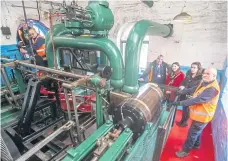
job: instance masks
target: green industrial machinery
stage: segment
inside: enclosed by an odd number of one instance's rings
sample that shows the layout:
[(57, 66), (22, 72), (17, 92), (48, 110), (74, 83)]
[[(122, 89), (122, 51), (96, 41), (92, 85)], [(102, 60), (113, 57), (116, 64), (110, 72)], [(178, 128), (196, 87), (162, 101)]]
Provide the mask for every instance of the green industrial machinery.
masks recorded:
[(149, 160), (158, 161), (167, 138), (167, 136), (171, 128), (175, 111), (174, 107), (169, 108), (161, 102), (163, 95), (158, 86), (154, 84), (146, 84), (140, 88), (139, 92), (133, 96), (112, 92), (111, 93), (112, 106), (113, 110), (112, 115), (113, 121), (108, 121), (98, 129), (88, 138), (82, 143), (78, 147), (68, 150), (67, 155), (63, 161), (96, 160), (105, 161), (110, 160), (114, 161), (119, 160), (135, 160), (140, 161)]
[[(7, 143), (12, 139), (14, 149), (19, 149), (19, 155), (13, 159), (18, 161), (38, 159), (41, 160), (56, 160), (73, 161), (86, 160), (115, 161), (119, 160), (136, 161), (159, 161), (160, 156), (170, 130), (172, 126), (176, 108), (167, 106), (163, 93), (163, 89), (157, 85), (150, 82), (139, 88), (137, 78), (139, 65), (140, 53), (143, 40), (146, 35), (161, 36), (165, 38), (171, 36), (173, 32), (172, 25), (168, 24), (161, 24), (147, 20), (138, 21), (133, 27), (129, 35), (126, 46), (126, 61), (123, 60), (121, 52), (113, 42), (108, 39), (108, 34), (114, 23), (114, 17), (107, 1), (91, 1), (85, 9), (74, 3), (68, 6), (64, 3), (59, 10), (60, 13), (65, 15), (62, 20), (63, 23), (54, 25), (51, 30), (47, 33), (45, 42), (48, 67), (40, 66), (27, 62), (12, 60), (4, 66), (11, 66), (15, 71), (20, 91), (25, 94), (22, 110), (16, 109), (20, 114), (19, 121), (14, 120), (14, 124), (10, 125), (3, 129), (5, 134), (11, 136), (4, 140)], [(95, 94), (95, 102), (94, 106), (89, 113), (80, 113), (79, 108), (84, 108), (88, 106), (87, 100), (83, 101), (78, 100), (79, 95), (78, 91), (80, 88), (91, 89)], [(90, 65), (94, 68), (84, 68), (85, 59), (95, 59), (90, 57), (85, 58), (85, 55), (96, 53), (100, 51), (100, 64)], [(40, 91), (46, 93), (48, 105), (37, 105)], [(33, 75), (26, 88), (23, 78), (23, 74), (25, 71)], [(93, 124), (96, 128), (89, 137), (84, 137), (84, 132), (90, 129)], [(9, 154), (5, 153), (7, 157), (13, 157), (12, 153), (15, 151), (8, 147)], [(9, 118), (6, 112), (2, 121), (7, 123)], [(75, 62), (81, 66), (80, 69), (74, 67)], [(83, 70), (84, 74), (77, 74), (78, 70)], [(12, 94), (10, 100), (17, 102)], [(42, 123), (42, 130), (37, 127)], [(2, 145), (6, 150), (7, 144), (3, 144)], [(49, 120), (43, 123), (47, 116)], [(45, 91), (41, 86), (49, 89)], [(60, 147), (60, 142), (62, 146), (57, 150), (56, 146)], [(62, 137), (63, 132), (67, 137)], [(7, 91), (12, 93), (11, 88)], [(13, 131), (16, 135), (11, 135)], [(24, 151), (20, 151), (21, 146)], [(69, 142), (72, 144), (63, 144)], [(153, 6), (150, 2), (149, 6)], [(69, 63), (61, 63), (67, 61)], [(33, 127), (32, 130), (27, 129)]]

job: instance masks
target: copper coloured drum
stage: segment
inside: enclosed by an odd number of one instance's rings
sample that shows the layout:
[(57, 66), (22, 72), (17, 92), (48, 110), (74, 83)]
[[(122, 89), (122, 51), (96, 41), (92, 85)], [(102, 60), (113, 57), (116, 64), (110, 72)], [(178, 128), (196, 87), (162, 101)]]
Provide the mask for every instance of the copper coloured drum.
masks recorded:
[(121, 102), (119, 106), (115, 107), (113, 114), (113, 117), (114, 123), (122, 125), (123, 128), (127, 127), (132, 129), (131, 130), (135, 133), (140, 133), (144, 130), (146, 122), (156, 122), (161, 114), (162, 108), (163, 94), (161, 90), (157, 85), (152, 83), (148, 83), (141, 87), (140, 86), (139, 92), (131, 97), (126, 99), (122, 102)]

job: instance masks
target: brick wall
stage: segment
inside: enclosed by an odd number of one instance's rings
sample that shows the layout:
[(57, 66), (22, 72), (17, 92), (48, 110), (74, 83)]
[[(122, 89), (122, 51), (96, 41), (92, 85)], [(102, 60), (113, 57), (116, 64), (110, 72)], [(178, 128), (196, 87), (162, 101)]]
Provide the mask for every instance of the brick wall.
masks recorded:
[(176, 61), (180, 62), (180, 64), (189, 66), (194, 61), (200, 61), (206, 67), (213, 64), (216, 68), (221, 69), (227, 52), (227, 2), (213, 2), (201, 1), (203, 2), (195, 1), (187, 1), (185, 5), (184, 11), (191, 15), (193, 19), (193, 22), (188, 24), (176, 23), (171, 20), (180, 13), (184, 5), (184, 2), (178, 1), (159, 1), (155, 2), (153, 7), (149, 8), (144, 4), (139, 1), (111, 1), (110, 5), (115, 17), (115, 23), (110, 33), (110, 38), (115, 42), (117, 42), (117, 35), (120, 28), (127, 22), (134, 22), (143, 19), (148, 19), (162, 24), (173, 23), (174, 27), (174, 33), (172, 37), (166, 39), (159, 37), (150, 37), (150, 41), (148, 57), (148, 61), (154, 60), (158, 54), (162, 54), (165, 56), (165, 60), (169, 63)]
[[(197, 60), (201, 62), (205, 67), (213, 64), (216, 68), (221, 69), (227, 52), (227, 1), (217, 1), (213, 2), (207, 1), (186, 1), (186, 3), (181, 1), (155, 1), (153, 7), (149, 8), (139, 0), (131, 1), (109, 1), (109, 2), (115, 18), (115, 23), (110, 32), (109, 38), (117, 44), (117, 35), (120, 28), (127, 22), (135, 22), (142, 19), (148, 19), (162, 24), (173, 23), (174, 25), (174, 33), (172, 37), (166, 39), (159, 37), (150, 37), (150, 40), (148, 56), (148, 61), (152, 61), (159, 54), (165, 55), (165, 59), (169, 64), (175, 61), (179, 61), (181, 65), (185, 65), (189, 66), (192, 62)], [(0, 43), (6, 45), (11, 44), (15, 44), (16, 40), (16, 29), (19, 24), (19, 19), (23, 19), (23, 10), (19, 7), (12, 7), (12, 4), (21, 6), (22, 5), (20, 1), (4, 1), (1, 6), (2, 16), (1, 23), (10, 27), (12, 34), (11, 39), (6, 39), (3, 35)], [(172, 20), (176, 15), (180, 13), (185, 4), (184, 11), (193, 16), (193, 22), (189, 24), (175, 23)], [(44, 12), (51, 8), (50, 5), (42, 3), (38, 5), (41, 6), (41, 21), (49, 26), (48, 19), (45, 19)], [(30, 9), (26, 8), (28, 18), (33, 18), (38, 19), (38, 14), (36, 9)], [(36, 2), (25, 1), (25, 6), (36, 7)], [(87, 1), (79, 1), (78, 4), (83, 6), (87, 5)], [(58, 3), (63, 1), (54, 1)]]

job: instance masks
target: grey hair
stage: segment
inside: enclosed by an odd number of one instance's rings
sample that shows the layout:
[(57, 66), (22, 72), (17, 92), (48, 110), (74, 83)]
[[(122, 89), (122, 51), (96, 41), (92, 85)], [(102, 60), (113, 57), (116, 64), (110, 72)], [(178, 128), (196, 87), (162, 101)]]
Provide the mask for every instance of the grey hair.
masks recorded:
[(161, 54), (156, 58), (160, 58), (160, 57), (164, 58), (165, 57)]
[(216, 78), (217, 74), (217, 69), (215, 68), (211, 68), (213, 67), (207, 69), (209, 70), (213, 73)]

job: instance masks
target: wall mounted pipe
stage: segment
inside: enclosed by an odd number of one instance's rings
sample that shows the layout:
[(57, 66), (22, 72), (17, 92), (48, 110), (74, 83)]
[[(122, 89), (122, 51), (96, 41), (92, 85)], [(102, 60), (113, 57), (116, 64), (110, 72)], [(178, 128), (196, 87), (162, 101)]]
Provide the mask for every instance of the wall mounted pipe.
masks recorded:
[[(124, 82), (123, 77), (123, 71), (124, 67), (121, 53), (114, 43), (110, 40), (106, 38), (101, 38), (81, 37), (76, 37), (78, 38), (72, 37), (66, 37), (61, 36), (57, 37), (54, 37), (54, 44), (56, 48), (56, 49), (60, 47), (68, 47), (80, 49), (86, 49), (102, 51), (108, 58), (110, 62), (110, 66), (112, 67), (113, 71), (111, 78), (111, 84), (114, 88), (119, 89), (123, 88), (122, 87)], [(46, 54), (47, 52), (49, 57), (48, 61), (54, 62), (53, 61), (53, 55), (52, 46), (53, 45), (49, 44), (46, 47)]]
[(138, 74), (139, 64), (141, 49), (144, 37), (147, 35), (157, 36), (161, 36), (165, 38), (171, 36), (173, 32), (172, 26), (170, 25), (165, 25), (150, 21), (146, 20), (141, 20), (134, 25), (128, 37), (126, 45), (125, 54), (126, 65), (125, 70), (125, 83), (123, 89), (124, 92), (131, 93), (135, 93), (137, 92), (139, 87), (138, 84)]

